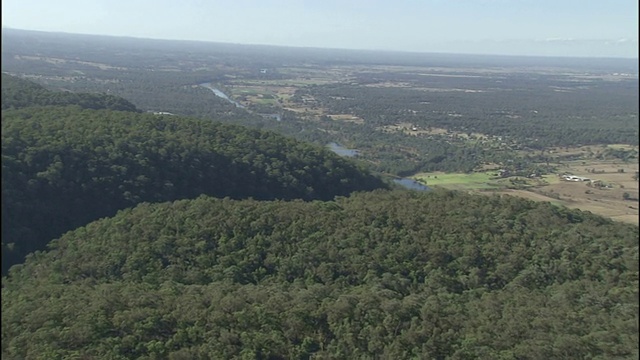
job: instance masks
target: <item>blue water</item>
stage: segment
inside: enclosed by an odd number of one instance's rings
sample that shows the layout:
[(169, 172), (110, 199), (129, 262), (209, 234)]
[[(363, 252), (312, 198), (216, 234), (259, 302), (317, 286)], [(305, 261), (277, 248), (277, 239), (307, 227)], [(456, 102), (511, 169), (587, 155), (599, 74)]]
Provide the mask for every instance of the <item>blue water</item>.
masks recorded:
[(326, 145), (330, 148), (330, 150), (337, 154), (341, 156), (349, 157), (353, 157), (359, 154), (359, 151), (356, 149), (348, 149), (337, 143), (333, 142)]
[(403, 178), (399, 179), (394, 179), (393, 181), (398, 184), (406, 188), (411, 190), (424, 191), (428, 191), (432, 190), (432, 189), (412, 179), (406, 178)]
[[(393, 181), (398, 184), (406, 188), (411, 190), (424, 191), (428, 191), (433, 190), (427, 186), (412, 179), (406, 178), (401, 178), (399, 179), (394, 179)], [(353, 157), (359, 154), (359, 151), (356, 149), (348, 149), (337, 143), (333, 142), (326, 145), (328, 148), (335, 153), (341, 156), (348, 157)]]
[(217, 96), (224, 99), (233, 104), (237, 107), (240, 108), (244, 108), (244, 106), (236, 101), (230, 98), (224, 93), (218, 89), (212, 86), (211, 83), (204, 83), (199, 85), (201, 86), (211, 90)]

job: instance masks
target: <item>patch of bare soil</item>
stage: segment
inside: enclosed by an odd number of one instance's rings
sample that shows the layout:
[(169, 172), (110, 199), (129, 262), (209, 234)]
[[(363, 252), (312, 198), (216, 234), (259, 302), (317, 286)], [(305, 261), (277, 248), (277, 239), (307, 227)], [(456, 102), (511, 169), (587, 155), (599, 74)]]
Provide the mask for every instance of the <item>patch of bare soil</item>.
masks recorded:
[(571, 189), (566, 186), (561, 186), (551, 185), (529, 191), (530, 190), (504, 190), (493, 192), (482, 192), (486, 194), (503, 194), (520, 197), (535, 201), (546, 201), (572, 208), (588, 211), (601, 216), (610, 218), (614, 220), (639, 225), (638, 200), (630, 200), (616, 199), (611, 193), (601, 194), (591, 194), (585, 197), (583, 184), (575, 183)]
[(569, 207), (587, 211), (619, 221), (626, 222), (639, 225), (639, 182), (633, 178), (638, 169), (638, 162), (629, 163), (607, 160), (609, 161), (578, 161), (564, 165), (562, 172), (590, 179), (587, 181), (564, 181), (558, 174), (558, 179), (545, 186), (533, 188), (529, 190), (512, 190), (507, 193), (539, 201), (552, 201)]

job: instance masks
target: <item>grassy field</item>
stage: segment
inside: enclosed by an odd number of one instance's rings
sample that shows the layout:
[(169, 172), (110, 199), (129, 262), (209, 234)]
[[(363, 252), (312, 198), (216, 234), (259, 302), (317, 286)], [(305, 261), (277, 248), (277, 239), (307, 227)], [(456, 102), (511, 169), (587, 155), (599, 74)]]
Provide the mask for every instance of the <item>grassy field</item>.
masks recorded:
[[(440, 187), (452, 190), (459, 190), (483, 194), (502, 194), (521, 197), (536, 201), (548, 201), (555, 205), (578, 209), (591, 212), (618, 221), (639, 225), (639, 182), (633, 178), (639, 167), (637, 162), (625, 162), (610, 160), (580, 160), (559, 164), (559, 173), (546, 175), (538, 179), (516, 178), (499, 178), (495, 176), (495, 171), (475, 172), (470, 174), (458, 173), (425, 173), (417, 174), (413, 178), (431, 187)], [(596, 182), (575, 182), (562, 180), (561, 173), (566, 173), (589, 178)]]
[[(577, 208), (617, 220), (638, 225), (638, 188), (638, 182), (632, 179), (634, 172), (639, 170), (637, 157), (630, 162), (610, 159), (612, 150), (636, 151), (637, 156), (638, 146), (616, 144), (570, 147), (557, 147), (535, 151), (540, 155), (548, 156), (550, 162), (558, 168), (557, 173), (533, 179), (520, 177), (499, 178), (494, 170), (487, 170), (470, 173), (446, 173), (438, 172), (417, 174), (412, 178), (429, 186), (483, 194), (502, 194), (521, 197), (537, 201), (547, 201), (555, 205)], [(362, 124), (365, 120), (349, 113), (332, 113), (316, 104), (313, 98), (308, 96), (303, 103), (290, 101), (296, 90), (310, 85), (347, 82), (359, 71), (378, 72), (383, 73), (391, 71), (419, 71), (421, 75), (426, 69), (407, 67), (369, 67), (346, 66), (328, 68), (302, 67), (277, 69), (288, 79), (233, 80), (228, 86), (235, 97), (242, 97), (245, 104), (267, 105), (292, 111), (305, 118), (318, 118), (324, 114), (334, 120)], [(438, 128), (415, 128), (411, 122), (379, 127), (382, 132), (401, 132), (408, 136), (429, 135), (447, 136), (453, 141), (464, 142), (501, 143), (496, 137), (478, 133), (469, 134)], [(562, 180), (560, 175), (566, 173), (590, 178), (599, 182), (605, 186), (591, 186), (586, 182), (571, 182)], [(410, 83), (396, 82), (386, 82), (373, 85), (380, 87), (411, 87)], [(433, 68), (429, 76), (440, 76), (443, 69)], [(529, 155), (531, 150), (523, 150), (520, 155)], [(447, 74), (447, 76), (467, 76), (463, 74)], [(495, 170), (501, 167), (496, 164)], [(448, 73), (454, 70), (446, 69)]]
[(495, 180), (495, 172), (476, 172), (467, 174), (463, 173), (445, 173), (435, 172), (433, 173), (424, 173), (418, 174), (413, 177), (415, 180), (423, 183), (431, 187), (441, 187), (453, 190), (478, 190), (495, 189), (504, 187), (497, 178)]
[[(548, 192), (552, 191), (564, 202), (566, 206), (592, 212), (616, 220), (639, 225), (639, 182), (632, 177), (639, 167), (636, 159), (632, 162), (624, 162), (612, 160), (598, 160), (576, 161), (563, 164), (562, 171), (579, 176), (587, 177), (606, 186), (589, 186), (590, 182), (577, 182), (557, 181), (545, 187), (535, 190)], [(627, 193), (628, 199), (624, 198)]]

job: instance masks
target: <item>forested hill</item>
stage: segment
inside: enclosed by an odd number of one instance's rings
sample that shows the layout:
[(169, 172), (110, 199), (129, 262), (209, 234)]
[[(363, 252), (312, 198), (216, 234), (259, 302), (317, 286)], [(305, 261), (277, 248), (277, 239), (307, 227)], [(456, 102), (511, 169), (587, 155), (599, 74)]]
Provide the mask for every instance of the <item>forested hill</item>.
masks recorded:
[(58, 105), (77, 105), (83, 108), (90, 109), (105, 109), (137, 112), (135, 105), (120, 97), (111, 95), (103, 94), (75, 93), (63, 91), (51, 91), (46, 89), (40, 85), (17, 77), (2, 73), (2, 92), (1, 94), (2, 110), (9, 109), (14, 109), (35, 106)]
[(49, 252), (32, 255), (24, 265), (13, 267), (2, 288), (2, 358), (189, 359), (349, 359), (629, 359), (638, 358), (638, 227), (613, 222), (587, 213), (509, 197), (472, 196), (453, 192), (419, 193), (376, 191), (325, 202), (232, 200), (206, 197), (161, 204), (144, 204), (70, 232), (52, 243)]
[(357, 191), (386, 187), (383, 182), (352, 163), (325, 149), (271, 133), (203, 120), (127, 112), (82, 109), (76, 106), (62, 107), (51, 106), (2, 111), (2, 215), (3, 269), (20, 262), (27, 253), (44, 247), (47, 242), (65, 232), (99, 218), (114, 215), (117, 210), (133, 206), (142, 201), (156, 202), (195, 197), (202, 194), (220, 197), (267, 199), (327, 199)]

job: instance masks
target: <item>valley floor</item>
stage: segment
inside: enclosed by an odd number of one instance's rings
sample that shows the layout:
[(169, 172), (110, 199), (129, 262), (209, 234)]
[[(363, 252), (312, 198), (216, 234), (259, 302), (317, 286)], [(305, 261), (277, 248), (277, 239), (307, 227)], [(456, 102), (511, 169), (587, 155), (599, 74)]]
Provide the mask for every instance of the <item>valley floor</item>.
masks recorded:
[[(424, 173), (413, 177), (432, 187), (440, 187), (483, 194), (503, 194), (521, 197), (536, 201), (548, 201), (554, 204), (591, 212), (618, 221), (639, 225), (639, 197), (639, 182), (633, 177), (639, 170), (638, 160), (634, 159), (630, 162), (624, 162), (620, 160), (576, 160), (556, 164), (559, 171), (555, 174), (545, 175), (541, 179), (509, 178), (500, 178), (488, 176), (490, 172), (481, 172), (466, 174)], [(562, 178), (566, 174), (587, 178), (592, 181), (567, 181)]]

